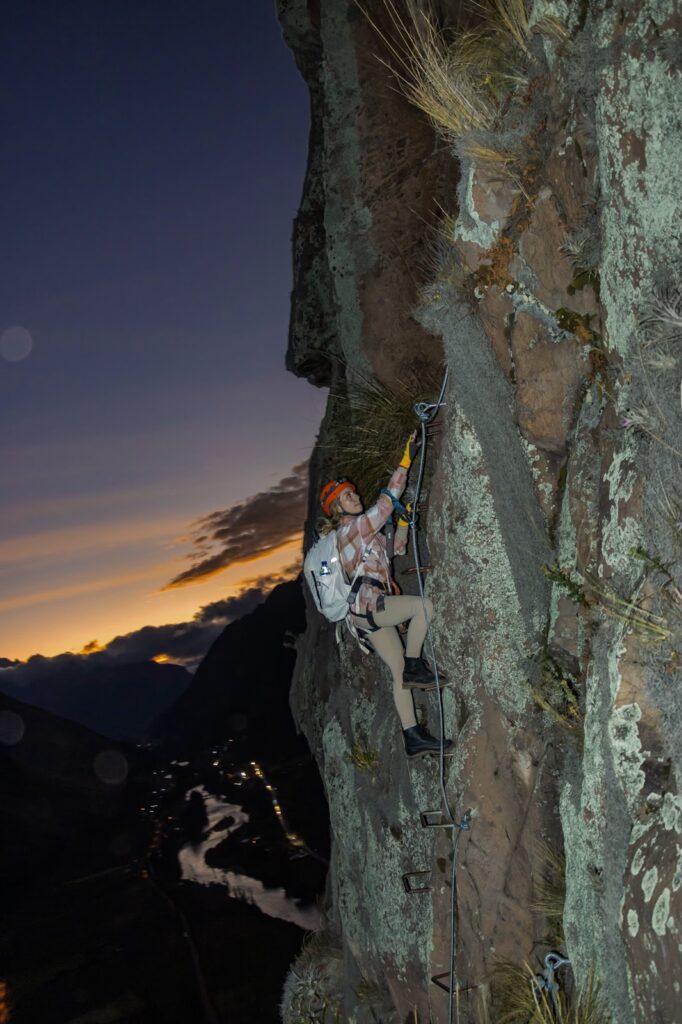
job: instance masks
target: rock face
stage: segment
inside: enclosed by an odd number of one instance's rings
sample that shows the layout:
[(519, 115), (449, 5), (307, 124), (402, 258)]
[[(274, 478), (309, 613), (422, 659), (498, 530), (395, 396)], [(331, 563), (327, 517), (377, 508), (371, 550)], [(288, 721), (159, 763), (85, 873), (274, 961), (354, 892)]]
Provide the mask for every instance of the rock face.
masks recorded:
[[(307, 179), (294, 237), (295, 276), (288, 367), (338, 396), (358, 372), (389, 383), (447, 362), (450, 372), (440, 436), (430, 447), (429, 510), (420, 523), (435, 571), (428, 577), (438, 658), (452, 682), (443, 699), (447, 730), (458, 746), (445, 768), (445, 792), (458, 814), (471, 807), (472, 825), (457, 846), (456, 976), (460, 1021), (495, 1020), (504, 1007), (493, 973), (500, 965), (532, 963), (559, 944), (578, 993), (597, 981), (604, 1010), (619, 1024), (679, 1019), (682, 800), (678, 794), (681, 752), (682, 536), (679, 473), (682, 458), (680, 240), (680, 6), (676, 0), (634, 0), (572, 4), (535, 0), (524, 45), (525, 79), (504, 102), (484, 144), (513, 155), (508, 162), (483, 154), (482, 133), (445, 146), (374, 55), (390, 60), (384, 39), (350, 0), (279, 0), (280, 22), (311, 90), (313, 118)], [(451, 831), (422, 828), (420, 812), (442, 807), (437, 762), (406, 763), (385, 668), (347, 643), (336, 649), (331, 629), (310, 608), (292, 692), (293, 711), (319, 761), (330, 807), (333, 842), (328, 918), (343, 963), (329, 1005), (343, 1006), (342, 1020), (447, 1021), (447, 993), (430, 979), (450, 973)], [(334, 410), (328, 412), (311, 466), (311, 496), (333, 471)], [(366, 13), (389, 39), (396, 34), (382, 2), (366, 0)], [(429, 891), (407, 895), (402, 875), (427, 870)], [(551, 871), (559, 906), (553, 913), (540, 895)], [(437, 728), (437, 703), (425, 697), (427, 721)], [(440, 4), (442, 18), (454, 22), (459, 4)], [(434, 234), (439, 207), (452, 213)]]

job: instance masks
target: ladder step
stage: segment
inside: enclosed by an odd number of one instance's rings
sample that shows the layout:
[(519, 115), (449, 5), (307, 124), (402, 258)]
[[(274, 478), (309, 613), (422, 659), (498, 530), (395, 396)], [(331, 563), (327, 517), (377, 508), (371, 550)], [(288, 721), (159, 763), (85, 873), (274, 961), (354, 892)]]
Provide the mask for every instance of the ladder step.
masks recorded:
[(430, 870), (419, 870), (417, 871), (407, 872), (403, 874), (402, 878), (404, 889), (407, 894), (414, 894), (432, 891), (431, 885), (413, 885), (411, 879), (419, 877), (430, 876)]
[[(449, 985), (444, 984), (441, 979), (450, 977), (450, 972), (448, 971), (431, 977), (431, 982), (442, 989), (449, 994), (450, 990)], [(472, 991), (482, 986), (478, 985), (469, 985), (461, 986), (457, 985), (455, 989), (456, 993), (462, 993)]]
[(420, 817), (421, 823), (423, 828), (454, 828), (454, 824), (447, 820), (443, 820), (443, 812), (439, 810), (434, 811), (429, 811), (421, 812)]

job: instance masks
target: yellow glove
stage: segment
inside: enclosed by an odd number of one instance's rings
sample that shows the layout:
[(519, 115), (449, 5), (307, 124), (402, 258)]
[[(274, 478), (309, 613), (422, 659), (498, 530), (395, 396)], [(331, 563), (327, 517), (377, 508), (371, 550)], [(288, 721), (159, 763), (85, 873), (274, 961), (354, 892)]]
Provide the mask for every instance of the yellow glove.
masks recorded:
[(400, 464), (400, 468), (409, 469), (414, 458), (421, 446), (421, 438), (418, 438), (417, 431), (415, 431), (409, 436)]
[[(397, 521), (397, 527), (409, 527), (410, 523), (409, 520), (405, 519), (403, 515), (400, 515)], [(405, 507), (408, 513), (412, 513), (413, 506), (411, 502), (408, 502)]]

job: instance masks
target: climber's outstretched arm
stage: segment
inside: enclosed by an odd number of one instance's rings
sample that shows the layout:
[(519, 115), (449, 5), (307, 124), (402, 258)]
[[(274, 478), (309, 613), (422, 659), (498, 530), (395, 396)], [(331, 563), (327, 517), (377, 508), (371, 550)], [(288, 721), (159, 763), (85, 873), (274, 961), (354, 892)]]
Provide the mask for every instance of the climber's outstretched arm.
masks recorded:
[[(349, 521), (343, 523), (339, 531), (343, 538), (344, 543), (348, 543), (354, 537), (359, 537), (365, 546), (393, 514), (393, 503), (390, 496), (384, 493), (380, 495), (375, 504), (363, 513)], [(392, 475), (386, 489), (395, 499), (399, 499), (404, 492), (407, 481), (407, 475), (413, 458), (421, 445), (416, 430), (408, 440), (400, 463)]]

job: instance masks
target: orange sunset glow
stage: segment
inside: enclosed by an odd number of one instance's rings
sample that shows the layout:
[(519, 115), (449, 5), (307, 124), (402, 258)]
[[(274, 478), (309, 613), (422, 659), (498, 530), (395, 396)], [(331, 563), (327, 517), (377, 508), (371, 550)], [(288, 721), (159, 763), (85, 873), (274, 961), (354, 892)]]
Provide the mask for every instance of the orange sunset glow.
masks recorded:
[[(162, 589), (179, 566), (176, 558), (153, 563), (148, 566), (98, 578), (82, 579), (61, 587), (27, 593), (0, 601), (2, 616), (0, 651), (4, 657), (23, 660), (37, 653), (50, 656), (69, 651), (89, 653), (101, 648), (115, 636), (125, 634), (146, 625), (152, 626), (191, 620), (200, 607), (214, 601), (235, 596), (256, 578), (271, 575), (275, 578), (285, 569), (300, 558), (301, 539), (300, 534), (263, 557), (243, 562), (209, 576), (203, 581), (169, 589)], [(47, 604), (50, 610), (49, 618), (42, 618), (40, 613)]]

